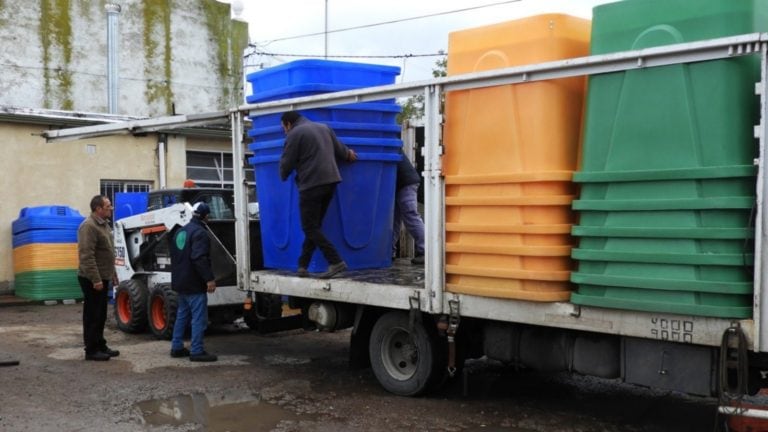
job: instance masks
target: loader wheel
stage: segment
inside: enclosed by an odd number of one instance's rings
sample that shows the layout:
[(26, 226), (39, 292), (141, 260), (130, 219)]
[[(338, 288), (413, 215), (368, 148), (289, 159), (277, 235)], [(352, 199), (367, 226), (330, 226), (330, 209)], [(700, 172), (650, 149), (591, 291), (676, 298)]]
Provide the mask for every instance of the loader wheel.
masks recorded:
[(261, 293), (257, 293), (255, 303), (251, 309), (243, 311), (243, 317), (246, 324), (251, 330), (258, 330), (259, 322), (268, 319), (276, 319), (282, 317), (282, 308), (283, 304), (281, 295)]
[(147, 304), (148, 318), (149, 327), (152, 333), (159, 339), (171, 340), (178, 305), (176, 292), (172, 290), (169, 285), (162, 284), (154, 287), (150, 292)]
[(386, 390), (392, 393), (403, 396), (415, 396), (432, 389), (433, 384), (442, 373), (442, 357), (437, 350), (438, 345), (435, 337), (428, 332), (423, 323), (419, 320), (413, 323), (412, 329), (408, 313), (398, 311), (387, 313), (379, 318), (374, 325), (369, 340), (369, 352), (372, 370), (377, 379)]
[(120, 282), (117, 288), (115, 296), (114, 310), (118, 328), (122, 331), (130, 333), (137, 333), (145, 330), (147, 323), (146, 305), (147, 301), (147, 290), (143, 282), (137, 279), (132, 279)]

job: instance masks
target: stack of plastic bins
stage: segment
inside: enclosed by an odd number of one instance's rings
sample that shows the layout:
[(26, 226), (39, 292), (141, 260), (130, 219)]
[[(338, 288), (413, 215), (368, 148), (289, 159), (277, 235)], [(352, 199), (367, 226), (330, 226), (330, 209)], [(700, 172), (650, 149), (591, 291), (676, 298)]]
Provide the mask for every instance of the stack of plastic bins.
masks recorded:
[(12, 223), (13, 266), (15, 283), (15, 294), (20, 297), (36, 300), (78, 299), (83, 296), (77, 280), (78, 257), (77, 252), (77, 231), (80, 224), (84, 219), (77, 210), (64, 206), (24, 207), (19, 214), (19, 218)]
[[(300, 111), (308, 119), (326, 124), (334, 130), (339, 140), (357, 152), (359, 160), (352, 164), (340, 161), (341, 181), (324, 221), (323, 230), (351, 269), (378, 268), (391, 266), (392, 221), (396, 175), (396, 163), (399, 159), (398, 149), (402, 146), (396, 115), (401, 111), (393, 99), (373, 102), (340, 105)], [(280, 125), (280, 113), (253, 117), (253, 128), (248, 132), (254, 141), (250, 146), (259, 196), (264, 264), (268, 268), (295, 270), (304, 238), (298, 208), (298, 194), (293, 175), (284, 183), (279, 178), (279, 160), (284, 144), (285, 136)], [(254, 103), (393, 83), (399, 72), (398, 67), (320, 60), (300, 60), (247, 75), (253, 92), (247, 99), (249, 103)], [(318, 250), (313, 257), (309, 267), (312, 272), (325, 271), (328, 265)]]
[[(571, 300), (575, 303), (600, 307), (718, 317), (745, 318), (752, 315), (752, 248), (756, 171), (752, 163), (757, 151), (752, 132), (759, 104), (753, 87), (760, 78), (758, 58), (745, 57), (598, 75), (590, 78), (584, 137), (583, 169), (573, 177), (581, 186), (581, 199), (573, 203), (581, 218), (573, 234), (579, 237), (579, 247), (572, 252), (579, 265), (571, 280), (579, 285)], [(687, 0), (647, 0), (612, 3), (594, 8), (592, 54), (600, 54), (768, 30), (768, 1), (702, 0), (692, 8)]]
[[(582, 104), (586, 80), (579, 77), (556, 80), (451, 92), (446, 97), (445, 152), (443, 159), (446, 188), (446, 281), (448, 291), (482, 296), (540, 301), (568, 300), (571, 292), (570, 276), (572, 243), (570, 232), (574, 217), (570, 207), (574, 194), (571, 178), (577, 162)], [(564, 15), (542, 15), (504, 23), (451, 33), (449, 37), (448, 74), (453, 75), (582, 56), (588, 53), (589, 21)]]

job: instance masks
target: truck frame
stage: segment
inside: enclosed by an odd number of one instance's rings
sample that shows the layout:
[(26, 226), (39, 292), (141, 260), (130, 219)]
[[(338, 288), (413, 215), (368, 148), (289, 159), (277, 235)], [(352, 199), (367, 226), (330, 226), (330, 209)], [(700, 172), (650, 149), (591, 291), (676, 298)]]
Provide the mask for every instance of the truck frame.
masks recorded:
[[(692, 394), (722, 396), (720, 412), (767, 417), (764, 411), (734, 408), (727, 401), (728, 395), (741, 395), (765, 387), (768, 368), (768, 327), (763, 321), (768, 315), (768, 251), (764, 251), (766, 237), (766, 174), (765, 141), (768, 136), (768, 33), (755, 33), (715, 39), (543, 63), (427, 80), (240, 106), (230, 111), (44, 132), (47, 140), (62, 140), (129, 132), (150, 132), (209, 122), (219, 122), (228, 116), (231, 123), (233, 160), (243, 160), (243, 117), (341, 104), (371, 101), (423, 93), (425, 104), (424, 182), (425, 186), (426, 265), (423, 276), (396, 263), (391, 269), (351, 272), (332, 280), (301, 279), (289, 273), (270, 270), (252, 271), (244, 257), (249, 254), (244, 171), (235, 169), (237, 264), (238, 285), (242, 290), (256, 294), (288, 295), (320, 329), (351, 328), (351, 360), (361, 364), (369, 363), (383, 388), (398, 395), (415, 395), (427, 391), (460, 369), (464, 358), (482, 355), (542, 370), (564, 370), (621, 380), (639, 385), (676, 390)], [(723, 60), (750, 55), (760, 56), (761, 76), (754, 89), (760, 100), (760, 122), (753, 128), (758, 150), (757, 165), (753, 318), (749, 319), (727, 319), (581, 306), (566, 302), (541, 303), (449, 293), (445, 289), (445, 189), (441, 163), (441, 96), (446, 92), (696, 62)]]

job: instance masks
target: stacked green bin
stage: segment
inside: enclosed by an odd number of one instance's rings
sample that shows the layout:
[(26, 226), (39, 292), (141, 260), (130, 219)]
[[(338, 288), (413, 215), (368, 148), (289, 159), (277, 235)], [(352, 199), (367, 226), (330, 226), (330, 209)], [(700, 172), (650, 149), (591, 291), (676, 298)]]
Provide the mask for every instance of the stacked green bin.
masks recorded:
[[(753, 251), (756, 170), (752, 163), (757, 154), (752, 128), (758, 121), (759, 101), (753, 91), (760, 78), (758, 56), (640, 69), (590, 77), (586, 111), (582, 166), (573, 179), (581, 185), (581, 196), (573, 205), (580, 218), (572, 233), (579, 238), (579, 246), (571, 252), (579, 267), (570, 280), (579, 286), (570, 299), (573, 303), (601, 307), (731, 318), (748, 318), (752, 315)], [(700, 0), (693, 6), (689, 0), (628, 0), (594, 8), (591, 53), (595, 55), (761, 31), (768, 29), (768, 0)]]

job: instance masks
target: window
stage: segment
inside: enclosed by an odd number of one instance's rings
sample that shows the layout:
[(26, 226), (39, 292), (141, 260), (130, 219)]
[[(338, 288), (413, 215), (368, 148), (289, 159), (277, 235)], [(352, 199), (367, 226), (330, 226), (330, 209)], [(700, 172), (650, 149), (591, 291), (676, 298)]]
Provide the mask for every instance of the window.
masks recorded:
[[(187, 178), (193, 180), (198, 187), (208, 187), (232, 189), (234, 187), (233, 178), (233, 163), (231, 153), (219, 152), (189, 151), (186, 153), (187, 161)], [(244, 163), (246, 180), (249, 186), (249, 201), (255, 201), (256, 197), (253, 167), (248, 163), (248, 159), (253, 155), (246, 153)]]
[(207, 196), (203, 195), (197, 199), (207, 203), (211, 211), (209, 218), (211, 220), (230, 220), (234, 219), (234, 213), (231, 204), (227, 203), (224, 197), (220, 195), (209, 195)]

